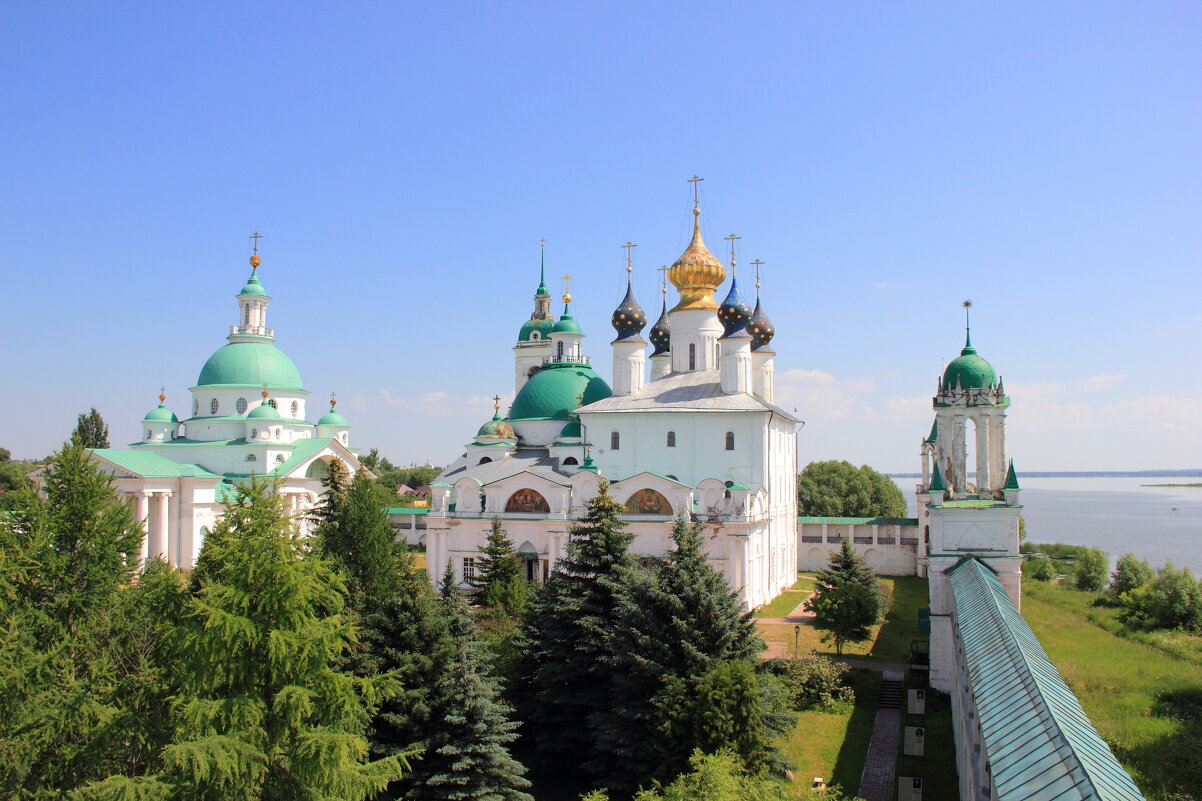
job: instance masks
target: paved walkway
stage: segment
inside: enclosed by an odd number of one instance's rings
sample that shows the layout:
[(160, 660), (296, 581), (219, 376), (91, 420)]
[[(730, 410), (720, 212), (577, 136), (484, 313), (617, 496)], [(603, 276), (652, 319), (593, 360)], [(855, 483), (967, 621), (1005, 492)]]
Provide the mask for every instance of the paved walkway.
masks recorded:
[(895, 797), (894, 780), (900, 724), (901, 709), (881, 709), (877, 712), (859, 789), (857, 795), (867, 801), (892, 801)]

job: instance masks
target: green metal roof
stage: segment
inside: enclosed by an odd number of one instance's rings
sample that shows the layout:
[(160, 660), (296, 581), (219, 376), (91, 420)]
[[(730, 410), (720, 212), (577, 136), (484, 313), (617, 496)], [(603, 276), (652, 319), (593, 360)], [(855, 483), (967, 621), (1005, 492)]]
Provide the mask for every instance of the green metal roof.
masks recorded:
[(148, 450), (135, 449), (94, 448), (89, 450), (94, 454), (115, 464), (128, 471), (144, 477), (209, 477), (218, 478), (217, 474), (195, 464), (182, 464)]
[(197, 381), (197, 386), (244, 386), (260, 388), (265, 384), (272, 390), (303, 390), (301, 378), (295, 365), (287, 355), (270, 342), (234, 342), (224, 346), (214, 353), (204, 365)]
[(950, 362), (944, 372), (943, 383), (945, 389), (950, 390), (989, 387), (997, 387), (998, 378), (995, 370), (989, 362), (977, 354), (971, 343), (970, 337), (966, 334), (966, 343), (959, 357)]
[(996, 797), (1001, 799), (1063, 801), (1094, 799), (1101, 801), (1141, 801), (1144, 797), (1089, 721), (1079, 702), (1046, 655), (1045, 651), (994, 573), (978, 559), (966, 558), (947, 571), (955, 606), (955, 624), (959, 631), (984, 750), (989, 761)]
[(588, 365), (557, 363), (543, 366), (520, 389), (510, 409), (508, 421), (523, 420), (558, 419), (568, 421), (571, 413), (582, 403), (579, 396), (583, 395), (583, 404), (587, 405), (612, 395), (609, 385)]
[(540, 339), (544, 340), (548, 340), (555, 324), (554, 319), (548, 318), (540, 320), (527, 320), (522, 326), (519, 332), (518, 340), (522, 342), (531, 340), (532, 331), (540, 331)]
[(1020, 487), (1014, 467), (1013, 461), (1011, 458), (1009, 465), (1006, 482), (1003, 488), (1005, 490), (1020, 490)]
[(430, 511), (429, 507), (389, 507), (385, 510), (388, 515), (426, 515)]
[(163, 422), (178, 423), (179, 421), (174, 412), (167, 408), (164, 403), (160, 403), (156, 408), (149, 411), (144, 418), (144, 422)]
[(931, 444), (936, 443), (938, 436), (938, 422), (937, 420), (933, 422), (931, 430), (929, 435), (924, 442)]
[(918, 526), (918, 519), (913, 518), (863, 517), (833, 517), (811, 516), (799, 516), (797, 519), (799, 524), (857, 525), (891, 525)]
[(266, 402), (264, 402), (250, 410), (247, 415), (247, 419), (281, 420), (282, 417), (277, 409)]
[(338, 412), (332, 409), (320, 417), (316, 425), (323, 426), (349, 427), (349, 424), (345, 417)]
[(252, 274), (248, 279), (246, 284), (241, 291), (239, 295), (255, 295), (266, 296), (267, 292), (260, 281), (257, 275), (257, 270), (252, 270)]
[(285, 461), (274, 466), (272, 472), (281, 475), (285, 475), (294, 470), (333, 441), (333, 438), (301, 439), (294, 444), (292, 454)]
[(937, 493), (941, 495), (947, 490), (943, 480), (941, 467), (936, 463), (934, 466), (934, 471), (929, 490), (932, 494)]
[(583, 334), (582, 329), (572, 316), (567, 311), (565, 306), (565, 312), (555, 324), (552, 329), (552, 333), (562, 333)]

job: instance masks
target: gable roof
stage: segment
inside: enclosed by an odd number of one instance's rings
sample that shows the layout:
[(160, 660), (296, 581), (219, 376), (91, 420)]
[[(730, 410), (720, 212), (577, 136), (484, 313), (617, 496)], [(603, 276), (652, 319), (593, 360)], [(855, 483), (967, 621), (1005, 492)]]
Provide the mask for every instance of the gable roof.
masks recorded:
[(335, 438), (309, 438), (296, 441), (291, 454), (285, 461), (276, 465), (272, 471), (274, 475), (285, 476), (301, 467), (306, 462), (327, 448), (351, 462), (352, 465), (357, 465), (358, 461), (350, 451)]
[(147, 478), (170, 477), (174, 478), (185, 477), (220, 478), (220, 476), (196, 464), (181, 464), (151, 451), (138, 449), (94, 448), (88, 450), (100, 459), (122, 470)]
[(993, 571), (971, 556), (960, 561), (947, 572), (954, 600), (956, 626), (960, 634), (983, 743), (988, 759), (998, 799), (1132, 801), (1144, 801), (1141, 793), (1094, 728), (1077, 699), (1057, 671)]
[(673, 373), (649, 382), (638, 392), (630, 395), (608, 397), (574, 410), (579, 414), (638, 411), (651, 412), (708, 411), (713, 412), (773, 412), (793, 422), (800, 422), (793, 414), (750, 393), (727, 394), (721, 391), (720, 374), (717, 370), (700, 370), (688, 372)]

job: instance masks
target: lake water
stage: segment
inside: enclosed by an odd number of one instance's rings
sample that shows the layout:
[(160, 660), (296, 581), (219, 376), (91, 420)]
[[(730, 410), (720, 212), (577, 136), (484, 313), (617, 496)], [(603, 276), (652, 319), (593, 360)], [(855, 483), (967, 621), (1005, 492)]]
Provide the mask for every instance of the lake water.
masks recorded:
[[(1124, 553), (1131, 553), (1157, 567), (1169, 559), (1178, 567), (1189, 567), (1196, 576), (1202, 575), (1202, 487), (1152, 487), (1143, 485), (1161, 483), (1202, 483), (1202, 478), (1102, 477), (1025, 477), (1020, 475), (1022, 512), (1026, 521), (1028, 541), (1043, 543), (1057, 542), (1098, 547), (1110, 554), (1111, 562)], [(913, 488), (918, 479), (898, 477), (897, 482), (914, 508)]]

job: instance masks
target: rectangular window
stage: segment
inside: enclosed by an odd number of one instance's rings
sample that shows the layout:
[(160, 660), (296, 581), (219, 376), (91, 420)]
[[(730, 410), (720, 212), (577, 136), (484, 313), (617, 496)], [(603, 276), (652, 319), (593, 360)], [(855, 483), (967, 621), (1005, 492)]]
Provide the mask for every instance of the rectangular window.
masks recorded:
[(691, 371), (696, 370), (696, 347), (695, 343), (690, 343), (688, 347), (688, 369)]
[(471, 557), (465, 557), (463, 560), (463, 580), (466, 581), (475, 578), (475, 558)]
[(619, 432), (615, 431), (611, 433), (611, 444), (610, 446), (611, 450), (616, 450), (620, 449), (620, 436)]
[(674, 431), (669, 431), (667, 434), (667, 439), (666, 446), (670, 448), (676, 447), (676, 435)]
[(727, 432), (725, 436), (725, 449), (732, 452), (735, 448), (735, 440), (733, 432)]

